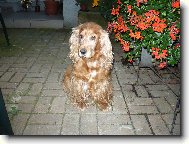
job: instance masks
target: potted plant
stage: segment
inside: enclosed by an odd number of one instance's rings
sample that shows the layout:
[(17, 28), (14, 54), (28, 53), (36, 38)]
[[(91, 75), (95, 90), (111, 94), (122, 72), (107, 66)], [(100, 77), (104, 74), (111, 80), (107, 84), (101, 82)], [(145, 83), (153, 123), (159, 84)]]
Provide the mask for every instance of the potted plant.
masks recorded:
[(160, 68), (164, 68), (168, 65), (173, 66), (177, 65), (180, 61), (180, 4), (179, 0), (168, 0), (164, 1), (150, 0), (113, 0), (113, 4), (111, 10), (108, 17), (109, 18), (108, 31), (114, 35), (116, 41), (118, 41), (123, 49), (124, 57), (126, 59), (131, 63), (136, 60), (140, 59), (141, 53), (142, 48), (146, 49), (149, 54), (152, 55), (154, 64), (158, 65)]
[(35, 0), (35, 12), (40, 12), (40, 9), (39, 0)]
[(59, 1), (51, 0), (46, 0), (44, 1), (45, 7), (45, 11), (47, 15), (54, 15), (58, 14), (59, 10)]
[(79, 6), (80, 6), (80, 11), (88, 11), (87, 4), (87, 0), (74, 0), (76, 1), (76, 5)]

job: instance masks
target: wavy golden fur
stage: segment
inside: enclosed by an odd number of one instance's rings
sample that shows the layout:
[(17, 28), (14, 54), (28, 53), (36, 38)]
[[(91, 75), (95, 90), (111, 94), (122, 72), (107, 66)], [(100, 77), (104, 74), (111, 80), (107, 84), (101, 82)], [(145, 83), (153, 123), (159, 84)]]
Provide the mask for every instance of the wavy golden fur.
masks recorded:
[(69, 95), (72, 103), (76, 105), (80, 108), (83, 109), (89, 105), (95, 103), (101, 111), (107, 109), (111, 102), (112, 96), (111, 72), (113, 60), (113, 56), (111, 43), (107, 32), (100, 26), (95, 23), (91, 22), (87, 22), (76, 27), (72, 29), (72, 33), (69, 41), (70, 45), (70, 52), (69, 56), (73, 63), (72, 65), (68, 66), (64, 75), (63, 85), (64, 89)]

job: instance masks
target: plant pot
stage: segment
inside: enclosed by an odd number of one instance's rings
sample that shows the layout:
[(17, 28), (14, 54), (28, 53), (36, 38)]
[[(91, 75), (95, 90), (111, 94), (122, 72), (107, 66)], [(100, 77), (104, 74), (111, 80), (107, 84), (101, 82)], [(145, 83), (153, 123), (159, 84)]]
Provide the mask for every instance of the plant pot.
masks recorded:
[(85, 4), (80, 4), (80, 11), (87, 11), (87, 5)]
[(37, 5), (35, 7), (35, 12), (40, 12), (40, 7), (41, 6)]
[(59, 1), (51, 0), (46, 0), (44, 1), (45, 7), (45, 13), (48, 15), (54, 15), (58, 14), (59, 10)]
[(140, 66), (143, 67), (152, 67), (153, 65), (152, 61), (152, 57), (147, 51), (147, 50), (142, 47), (141, 57)]

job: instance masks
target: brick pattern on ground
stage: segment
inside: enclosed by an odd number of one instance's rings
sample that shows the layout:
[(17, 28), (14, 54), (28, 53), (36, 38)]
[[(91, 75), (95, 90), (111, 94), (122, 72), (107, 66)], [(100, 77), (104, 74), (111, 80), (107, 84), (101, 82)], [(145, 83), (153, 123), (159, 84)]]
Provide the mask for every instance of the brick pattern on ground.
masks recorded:
[[(112, 72), (113, 94), (113, 99), (112, 104), (109, 110), (103, 112), (98, 110), (95, 106), (91, 106), (82, 112), (71, 104), (69, 99), (63, 90), (62, 81), (63, 76), (66, 66), (71, 63), (68, 57), (69, 49), (68, 38), (70, 35), (70, 31), (52, 30), (29, 30), (11, 29), (10, 32), (11, 41), (16, 45), (27, 49), (20, 53), (9, 57), (5, 56), (0, 56), (0, 87), (2, 91), (13, 129), (15, 135), (171, 135), (171, 131), (174, 112), (177, 100), (180, 95), (180, 71), (175, 68), (168, 68), (162, 71), (152, 68), (140, 68), (136, 66), (128, 65), (122, 65), (119, 58), (122, 52), (115, 48), (115, 60)], [(180, 122), (180, 112), (176, 118), (176, 123), (173, 131), (173, 135), (181, 135)]]

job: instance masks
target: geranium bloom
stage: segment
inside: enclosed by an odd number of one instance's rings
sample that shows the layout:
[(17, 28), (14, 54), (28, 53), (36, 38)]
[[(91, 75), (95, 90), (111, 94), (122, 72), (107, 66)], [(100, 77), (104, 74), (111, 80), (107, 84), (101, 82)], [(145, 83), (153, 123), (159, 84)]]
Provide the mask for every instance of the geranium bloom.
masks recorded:
[(98, 4), (99, 0), (93, 0), (92, 7), (98, 6)]
[(140, 31), (133, 33), (132, 30), (130, 30), (130, 34), (129, 34), (131, 38), (132, 38), (136, 39), (134, 38), (139, 39), (143, 39), (142, 35), (141, 37), (141, 32)]
[(128, 5), (127, 8), (128, 9), (127, 12), (130, 13), (132, 12), (132, 6), (130, 5)]
[(160, 69), (161, 67), (161, 69), (165, 67), (166, 66), (166, 62), (161, 62), (159, 66)]
[(160, 20), (159, 24), (158, 22), (153, 23), (152, 26), (154, 31), (162, 33), (165, 27), (166, 29), (167, 25), (163, 22), (165, 22), (165, 20)]
[(126, 41), (122, 42), (122, 46), (123, 50), (127, 52), (128, 50), (129, 52), (130, 43), (128, 42), (124, 42)]
[(113, 8), (111, 14), (114, 15), (118, 15), (119, 13), (120, 6), (119, 5), (117, 9)]
[(116, 2), (119, 4), (121, 4), (121, 1), (119, 0)]
[(170, 36), (172, 40), (176, 40), (176, 36), (174, 35), (177, 35), (180, 31), (177, 27), (176, 29), (176, 25), (174, 24), (169, 28), (170, 32)]
[(180, 1), (174, 1), (176, 2), (172, 2), (172, 7), (175, 8), (179, 8), (180, 6)]
[(137, 5), (139, 8), (140, 4), (141, 3), (147, 3), (148, 0), (135, 0), (137, 1)]

